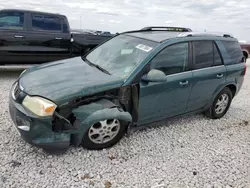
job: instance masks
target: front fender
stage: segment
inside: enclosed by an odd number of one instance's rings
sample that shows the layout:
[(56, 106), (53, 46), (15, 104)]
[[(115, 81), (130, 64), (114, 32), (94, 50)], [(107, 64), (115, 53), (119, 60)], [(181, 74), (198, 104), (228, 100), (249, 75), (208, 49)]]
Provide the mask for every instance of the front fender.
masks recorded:
[(107, 119), (117, 119), (122, 120), (128, 122), (132, 122), (132, 117), (130, 113), (124, 111), (120, 108), (110, 101), (106, 100), (99, 100), (101, 101), (94, 102), (87, 105), (80, 106), (80, 107), (72, 111), (76, 118), (74, 125), (77, 131), (72, 136), (72, 143), (77, 146), (81, 143), (84, 133), (88, 130), (90, 126), (99, 121), (101, 121)]

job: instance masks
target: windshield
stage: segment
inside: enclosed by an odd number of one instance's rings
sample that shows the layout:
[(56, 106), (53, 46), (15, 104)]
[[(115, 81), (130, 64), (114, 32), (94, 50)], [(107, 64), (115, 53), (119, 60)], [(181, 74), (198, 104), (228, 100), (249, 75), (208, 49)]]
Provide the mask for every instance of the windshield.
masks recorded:
[(87, 61), (88, 61), (101, 67), (107, 71), (112, 75), (120, 77), (125, 77), (129, 75), (134, 69), (138, 65), (147, 57), (152, 50), (156, 47), (157, 43), (134, 37), (124, 35), (120, 35), (113, 38), (101, 45), (86, 56)]

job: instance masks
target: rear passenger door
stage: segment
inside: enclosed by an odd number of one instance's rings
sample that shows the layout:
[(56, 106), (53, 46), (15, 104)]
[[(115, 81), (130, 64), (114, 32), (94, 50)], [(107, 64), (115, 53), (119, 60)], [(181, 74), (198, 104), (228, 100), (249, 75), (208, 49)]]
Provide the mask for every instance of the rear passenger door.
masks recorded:
[(224, 65), (222, 60), (221, 55), (215, 42), (206, 40), (204, 41), (192, 41), (193, 57), (193, 64), (192, 66), (193, 78), (191, 91), (187, 107), (187, 111), (194, 111), (202, 108), (211, 101), (214, 92), (221, 88), (225, 83), (226, 73), (226, 69)]
[(34, 62), (32, 61), (41, 62), (46, 62), (68, 58), (70, 54), (70, 42), (71, 36), (68, 30), (65, 30), (64, 24), (64, 20), (63, 16), (58, 15), (53, 15), (41, 13), (29, 13), (29, 23), (30, 23), (28, 28), (29, 32), (27, 39), (29, 45), (27, 49), (30, 57), (29, 62)]

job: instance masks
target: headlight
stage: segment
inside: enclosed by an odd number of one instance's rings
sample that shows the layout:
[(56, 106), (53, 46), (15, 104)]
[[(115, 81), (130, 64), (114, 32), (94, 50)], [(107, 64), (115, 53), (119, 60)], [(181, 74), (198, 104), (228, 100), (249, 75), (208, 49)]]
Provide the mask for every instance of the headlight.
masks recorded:
[(39, 116), (46, 117), (44, 116), (49, 116), (53, 115), (54, 112), (57, 106), (57, 105), (50, 101), (46, 99), (40, 97), (36, 97), (26, 96), (23, 101), (22, 104), (28, 109), (35, 114)]

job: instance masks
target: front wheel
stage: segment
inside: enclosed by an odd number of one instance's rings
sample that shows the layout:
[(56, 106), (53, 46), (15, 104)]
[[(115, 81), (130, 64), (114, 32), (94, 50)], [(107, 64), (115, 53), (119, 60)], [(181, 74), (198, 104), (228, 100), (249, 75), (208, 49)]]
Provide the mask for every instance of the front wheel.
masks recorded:
[(207, 110), (206, 110), (204, 114), (208, 117), (212, 119), (217, 119), (223, 117), (227, 112), (231, 104), (232, 98), (232, 93), (230, 89), (226, 87), (220, 92), (214, 100), (212, 106)]
[(82, 144), (84, 148), (92, 150), (97, 150), (107, 148), (112, 146), (119, 142), (119, 141), (123, 136), (125, 133), (127, 125), (126, 122), (116, 119), (108, 119), (101, 121), (97, 122), (91, 126), (90, 127), (85, 133), (83, 137)]

